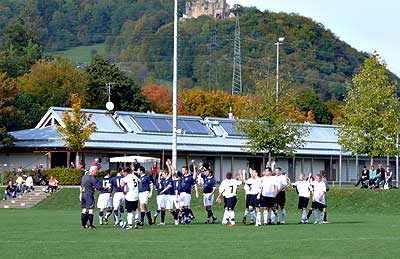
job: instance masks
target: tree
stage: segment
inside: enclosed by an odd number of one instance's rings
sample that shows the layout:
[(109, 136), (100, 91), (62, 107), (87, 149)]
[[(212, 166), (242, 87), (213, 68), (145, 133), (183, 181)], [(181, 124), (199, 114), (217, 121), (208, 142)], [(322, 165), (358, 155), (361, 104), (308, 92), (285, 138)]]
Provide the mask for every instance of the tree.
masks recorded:
[(279, 102), (276, 103), (275, 87), (271, 84), (265, 84), (259, 81), (256, 86), (259, 96), (253, 98), (247, 102), (242, 113), (241, 119), (237, 123), (238, 130), (243, 131), (247, 138), (246, 148), (253, 153), (262, 152), (268, 152), (270, 160), (272, 155), (279, 153), (285, 153), (289, 155), (293, 154), (295, 150), (301, 147), (305, 143), (303, 138), (308, 132), (308, 128), (292, 122), (296, 121), (293, 118), (298, 116), (289, 115), (286, 107), (291, 105), (291, 97), (286, 91), (284, 85), (281, 86), (280, 91)]
[(158, 85), (154, 83), (148, 83), (142, 90), (143, 97), (144, 96), (148, 98), (148, 99), (151, 103), (151, 109), (155, 112), (165, 114), (171, 114), (172, 112), (172, 95), (165, 86), (161, 85)]
[(88, 94), (87, 99), (89, 107), (97, 109), (104, 109), (107, 100), (106, 89), (106, 83), (112, 83), (111, 90), (111, 101), (114, 102), (116, 110), (134, 111), (143, 112), (147, 111), (151, 108), (149, 100), (141, 94), (141, 90), (139, 86), (134, 83), (126, 74), (114, 64), (112, 64), (107, 60), (100, 56), (95, 56), (90, 63), (85, 69), (85, 70), (89, 77), (89, 82), (87, 90)]
[[(92, 133), (96, 131), (96, 124), (93, 122), (91, 122), (91, 116), (86, 114), (81, 111), (81, 100), (77, 94), (71, 94), (72, 112), (72, 117), (69, 111), (64, 111), (62, 120), (65, 126), (66, 127), (58, 126), (57, 125), (57, 129), (61, 136), (61, 139), (65, 142), (65, 146), (71, 151), (79, 152), (85, 147), (85, 143), (89, 140)], [(76, 163), (77, 164), (79, 163), (79, 159), (77, 154)]]
[(245, 104), (246, 100), (246, 97), (238, 96), (232, 96), (232, 95), (222, 91), (207, 91), (199, 89), (189, 89), (181, 92), (179, 98), (180, 102), (180, 106), (179, 113), (186, 115), (192, 115), (204, 117), (228, 117), (231, 106), (236, 116), (240, 116), (242, 108)]
[(26, 120), (31, 120), (32, 124), (37, 123), (41, 116), (47, 111), (50, 106), (67, 107), (71, 105), (70, 98), (71, 94), (76, 93), (84, 100), (86, 96), (86, 88), (88, 84), (88, 77), (84, 71), (76, 69), (74, 65), (70, 63), (67, 59), (61, 58), (57, 58), (53, 61), (41, 60), (32, 66), (31, 71), (18, 79), (18, 87), (20, 91), (17, 100), (25, 112)]
[(42, 47), (29, 27), (30, 25), (19, 16), (17, 19), (9, 24), (5, 30), (5, 35), (3, 39), (4, 45), (0, 49), (0, 72), (5, 72), (12, 77), (16, 77), (28, 72), (30, 68), (36, 61), (42, 57)]
[(338, 122), (343, 126), (339, 131), (339, 142), (344, 151), (350, 151), (354, 154), (367, 154), (371, 159), (372, 164), (373, 158), (377, 156), (392, 155), (396, 153), (396, 138), (399, 128), (399, 105), (396, 92), (396, 84), (390, 81), (387, 73), (386, 66), (377, 54), (374, 54), (366, 59), (359, 72), (353, 77), (352, 84), (347, 85), (348, 93), (343, 109), (343, 118)]
[(15, 80), (7, 78), (6, 73), (0, 73), (0, 147), (10, 145), (12, 144), (14, 139), (6, 132), (14, 127), (15, 127), (15, 121), (16, 109), (14, 105), (14, 101), (16, 97), (17, 93), (17, 89), (16, 87)]
[(299, 110), (306, 113), (310, 112), (314, 115), (316, 123), (325, 124), (330, 124), (332, 120), (332, 115), (329, 110), (325, 103), (323, 103), (319, 96), (315, 92), (312, 88), (302, 88), (297, 91), (295, 101), (295, 105), (301, 109)]

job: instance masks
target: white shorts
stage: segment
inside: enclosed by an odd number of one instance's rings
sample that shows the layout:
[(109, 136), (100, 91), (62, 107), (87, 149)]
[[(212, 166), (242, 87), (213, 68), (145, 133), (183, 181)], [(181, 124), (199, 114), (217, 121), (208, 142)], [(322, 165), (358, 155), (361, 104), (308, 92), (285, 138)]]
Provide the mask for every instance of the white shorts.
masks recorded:
[(112, 195), (111, 197), (110, 193), (102, 193), (98, 195), (97, 208), (102, 209), (109, 208), (113, 206)]
[[(206, 193), (208, 194), (203, 194), (203, 200), (204, 206), (213, 206), (214, 197), (215, 196), (210, 194), (212, 193)], [(212, 196), (211, 200), (207, 199), (211, 196)]]
[(163, 195), (157, 195), (157, 199), (156, 197), (157, 203), (157, 210), (161, 210), (161, 207)]
[(168, 210), (173, 209), (174, 199), (174, 195), (162, 195), (161, 204), (161, 206), (159, 206), (163, 209), (167, 209)]
[(148, 191), (144, 192), (139, 192), (139, 203), (142, 204), (146, 204), (147, 206), (148, 202), (149, 197), (148, 199), (150, 192)]
[(190, 207), (191, 196), (192, 195), (185, 192), (182, 192), (180, 195), (180, 206), (183, 207)]
[(121, 207), (119, 206), (124, 206), (125, 202), (125, 197), (123, 192), (116, 192), (118, 193), (114, 193), (113, 200), (113, 208), (115, 209)]

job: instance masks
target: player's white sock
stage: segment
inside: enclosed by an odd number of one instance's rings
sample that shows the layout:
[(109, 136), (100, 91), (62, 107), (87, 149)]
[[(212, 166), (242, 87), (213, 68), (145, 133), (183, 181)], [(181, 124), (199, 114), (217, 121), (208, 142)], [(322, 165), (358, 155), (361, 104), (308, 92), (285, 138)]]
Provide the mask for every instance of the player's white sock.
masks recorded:
[(282, 214), (282, 221), (285, 222), (286, 220), (286, 211), (284, 207), (281, 212)]
[(307, 219), (307, 212), (304, 208), (302, 211), (302, 220), (306, 221)]
[(273, 213), (275, 216), (276, 222), (279, 222), (280, 221), (278, 212), (278, 208), (277, 211), (276, 209), (274, 213)]
[(225, 209), (223, 217), (222, 224), (226, 224), (228, 221), (229, 217), (229, 213), (227, 209)]
[(256, 215), (256, 223), (257, 225), (261, 225), (261, 212), (257, 212)]
[(244, 213), (244, 216), (242, 217), (246, 218), (249, 212), (249, 209), (246, 209)]
[(315, 218), (316, 221), (318, 221), (318, 215), (316, 210), (313, 210), (313, 214)]
[(254, 221), (256, 217), (256, 213), (255, 210), (252, 210), (251, 213), (251, 221)]
[(321, 212), (320, 215), (320, 222), (323, 222), (324, 221), (324, 217), (325, 213), (323, 212)]
[(267, 224), (268, 222), (268, 211), (264, 210), (263, 214), (264, 220), (264, 224)]
[(134, 217), (135, 221), (138, 221), (139, 217), (139, 212), (137, 208), (134, 212)]
[(127, 215), (127, 217), (128, 225), (132, 225), (133, 223), (133, 219), (134, 217), (133, 212), (129, 212)]
[(235, 225), (235, 214), (233, 210), (231, 210), (230, 213), (230, 220), (232, 225)]

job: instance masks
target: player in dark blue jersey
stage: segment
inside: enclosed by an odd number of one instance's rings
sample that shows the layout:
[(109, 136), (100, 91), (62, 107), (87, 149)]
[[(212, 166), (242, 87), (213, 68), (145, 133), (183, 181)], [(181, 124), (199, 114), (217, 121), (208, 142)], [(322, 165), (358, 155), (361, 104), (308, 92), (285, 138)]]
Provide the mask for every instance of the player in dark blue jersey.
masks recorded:
[[(121, 181), (123, 177), (120, 171), (119, 171), (117, 175), (111, 179), (111, 185), (114, 193), (113, 200), (114, 223), (114, 225), (118, 226), (120, 220), (123, 220), (124, 216), (124, 209), (125, 199), (123, 191), (121, 187)], [(118, 209), (119, 211), (119, 218), (118, 215)]]
[(151, 198), (153, 190), (153, 184), (149, 176), (146, 174), (145, 169), (142, 165), (138, 168), (139, 178), (141, 181), (141, 185), (139, 189), (139, 199), (141, 212), (140, 223), (142, 225), (144, 225), (144, 218), (146, 214), (146, 216), (148, 220), (148, 225), (152, 225), (151, 211), (148, 208), (148, 202), (149, 198)]
[[(170, 171), (168, 172), (164, 171), (162, 177), (163, 178), (160, 183), (161, 183), (161, 190), (160, 195), (162, 195), (161, 206), (161, 220), (160, 225), (165, 225), (165, 210), (169, 210), (173, 216), (175, 221), (178, 219), (177, 215), (175, 214), (173, 210), (174, 196), (174, 192), (172, 176), (172, 172)], [(168, 159), (166, 163), (168, 167), (169, 166), (171, 165), (171, 161)]]
[[(177, 174), (181, 179), (182, 185), (181, 183), (180, 201), (180, 205), (182, 213), (183, 221), (186, 224), (190, 223), (190, 219), (191, 220), (195, 218), (190, 208), (191, 195), (191, 191), (194, 185), (195, 189), (195, 194), (197, 199), (198, 197), (198, 191), (195, 179), (194, 178), (190, 173), (187, 166), (183, 166), (181, 172), (178, 171)], [(169, 168), (170, 172), (175, 172), (175, 170), (170, 163)]]
[(175, 211), (175, 215), (179, 216), (178, 217), (178, 221), (175, 222), (176, 226), (177, 225), (181, 222), (182, 216), (179, 214), (181, 213), (180, 206), (180, 194), (182, 190), (182, 181), (181, 177), (177, 174), (174, 173), (173, 176), (173, 186), (175, 195), (174, 197)]
[(160, 170), (156, 180), (155, 182), (155, 186), (157, 193), (156, 202), (157, 200), (157, 209), (154, 215), (153, 222), (154, 225), (156, 222), (156, 220), (161, 211), (161, 207), (162, 197), (164, 197), (160, 194), (162, 190), (161, 181), (163, 180), (162, 175), (164, 175), (164, 170)]
[[(97, 207), (99, 208), (99, 225), (108, 224), (108, 219), (109, 217), (112, 213), (112, 187), (111, 183), (110, 170), (106, 170), (106, 173), (104, 177), (97, 182), (96, 188), (100, 193), (98, 197)], [(107, 209), (106, 215), (104, 218), (104, 210)]]
[(213, 171), (211, 169), (207, 169), (205, 172), (201, 174), (204, 183), (203, 194), (203, 203), (205, 208), (207, 212), (207, 219), (204, 224), (210, 224), (210, 221), (213, 225), (216, 222), (217, 218), (213, 214), (212, 208), (214, 199), (214, 194), (216, 190), (216, 183), (213, 175)]

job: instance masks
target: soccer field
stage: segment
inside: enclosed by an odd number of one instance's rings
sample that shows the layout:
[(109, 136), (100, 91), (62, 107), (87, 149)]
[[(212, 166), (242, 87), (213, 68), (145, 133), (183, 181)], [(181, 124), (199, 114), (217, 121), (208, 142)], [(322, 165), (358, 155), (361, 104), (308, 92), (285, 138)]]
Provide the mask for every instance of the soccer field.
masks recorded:
[[(261, 226), (245, 225), (241, 223), (244, 207), (243, 191), (239, 191), (239, 202), (235, 210), (237, 222), (236, 227), (225, 227), (220, 224), (212, 225), (204, 225), (205, 213), (202, 207), (201, 199), (192, 199), (194, 206), (192, 206), (197, 218), (192, 224), (175, 226), (171, 217), (167, 213), (167, 226), (148, 226), (135, 230), (128, 231), (116, 228), (111, 225), (97, 226), (97, 230), (81, 230), (80, 225), (80, 213), (78, 197), (78, 189), (64, 189), (31, 209), (19, 210), (0, 209), (0, 232), (2, 236), (0, 244), (1, 258), (127, 258), (131, 257), (152, 258), (242, 258), (247, 257), (264, 258), (363, 258), (370, 255), (379, 258), (398, 258), (400, 253), (399, 190), (386, 191), (382, 190), (334, 189), (328, 193), (328, 218), (331, 224), (317, 225), (298, 225), (299, 213), (296, 209), (297, 199), (295, 191), (290, 191), (287, 198), (288, 208), (287, 225)], [(215, 213), (220, 221), (222, 214), (222, 204), (215, 205)]]

